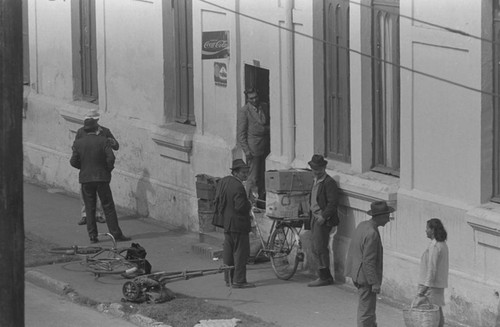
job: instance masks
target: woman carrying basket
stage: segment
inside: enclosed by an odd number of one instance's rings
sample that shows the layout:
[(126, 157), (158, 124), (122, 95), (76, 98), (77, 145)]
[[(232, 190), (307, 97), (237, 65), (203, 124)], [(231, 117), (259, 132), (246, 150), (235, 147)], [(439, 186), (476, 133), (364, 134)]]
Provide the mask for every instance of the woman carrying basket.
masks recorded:
[(427, 221), (426, 232), (427, 236), (431, 241), (428, 247), (423, 254), (421, 258), (418, 291), (418, 299), (417, 304), (424, 302), (427, 296), (430, 303), (439, 306), (439, 315), (440, 313), (439, 327), (444, 326), (444, 317), (442, 308), (445, 304), (444, 297), (444, 290), (448, 285), (449, 259), (448, 247), (446, 243), (447, 233), (441, 221), (435, 217)]

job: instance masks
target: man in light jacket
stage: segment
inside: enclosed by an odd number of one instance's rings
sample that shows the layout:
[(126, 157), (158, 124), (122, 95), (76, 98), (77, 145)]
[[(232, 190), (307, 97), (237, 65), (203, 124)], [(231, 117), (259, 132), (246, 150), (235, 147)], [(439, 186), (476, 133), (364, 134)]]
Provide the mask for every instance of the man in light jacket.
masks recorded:
[(265, 161), (267, 156), (270, 152), (270, 118), (268, 103), (260, 102), (258, 93), (256, 89), (252, 88), (245, 91), (247, 102), (238, 112), (237, 119), (237, 141), (245, 154), (247, 163), (250, 168), (246, 188), (247, 192), (251, 197), (255, 192), (260, 200), (265, 200)]
[(383, 272), (383, 248), (379, 232), (378, 227), (386, 225), (390, 220), (390, 214), (394, 212), (394, 208), (388, 206), (385, 201), (376, 201), (371, 204), (371, 209), (366, 213), (372, 217), (370, 220), (359, 223), (352, 236), (347, 258), (346, 269), (346, 276), (351, 278), (354, 284), (358, 289), (359, 301), (358, 305), (357, 322), (357, 327), (376, 327), (376, 300), (381, 288)]

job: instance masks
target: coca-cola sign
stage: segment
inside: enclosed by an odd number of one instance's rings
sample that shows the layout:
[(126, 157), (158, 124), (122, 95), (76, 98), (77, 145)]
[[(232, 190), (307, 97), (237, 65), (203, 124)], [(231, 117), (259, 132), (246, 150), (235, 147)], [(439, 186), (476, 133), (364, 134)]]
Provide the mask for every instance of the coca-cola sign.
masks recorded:
[(209, 32), (203, 32), (202, 43), (202, 60), (208, 59), (212, 59), (225, 58), (229, 57), (229, 31), (211, 31)]

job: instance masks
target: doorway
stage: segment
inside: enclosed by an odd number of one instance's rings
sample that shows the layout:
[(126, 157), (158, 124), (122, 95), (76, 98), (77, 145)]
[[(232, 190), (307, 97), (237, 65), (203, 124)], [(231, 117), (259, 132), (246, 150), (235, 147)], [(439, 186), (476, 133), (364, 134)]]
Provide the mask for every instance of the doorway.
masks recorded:
[[(245, 79), (245, 89), (254, 88), (258, 90), (260, 100), (269, 104), (269, 70), (265, 69), (255, 66), (245, 64), (245, 69), (244, 73)], [(245, 97), (245, 104), (247, 99)]]

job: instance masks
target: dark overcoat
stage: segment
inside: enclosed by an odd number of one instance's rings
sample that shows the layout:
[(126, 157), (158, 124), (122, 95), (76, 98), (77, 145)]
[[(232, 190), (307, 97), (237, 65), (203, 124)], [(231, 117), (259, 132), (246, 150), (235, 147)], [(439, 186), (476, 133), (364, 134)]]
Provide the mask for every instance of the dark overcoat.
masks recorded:
[(218, 182), (216, 189), (216, 195), (214, 203), (215, 211), (214, 224), (220, 227), (223, 227), (225, 232), (230, 232), (249, 233), (251, 229), (251, 217), (250, 215), (251, 205), (244, 187), (241, 181), (234, 176), (230, 175), (223, 178)]
[[(115, 151), (119, 149), (119, 144), (118, 142), (109, 129), (103, 126), (99, 125), (98, 126), (97, 135), (105, 137), (107, 139), (111, 139), (115, 140), (113, 144), (111, 144), (111, 148)], [(84, 127), (82, 127), (78, 129), (76, 133), (75, 140), (79, 139), (88, 134), (85, 130)]]
[(111, 171), (114, 169), (115, 157), (107, 139), (98, 135), (90, 133), (76, 140), (75, 141), (72, 148), (72, 155), (70, 161), (71, 166), (80, 169), (79, 176), (79, 183), (100, 182), (111, 182)]
[[(321, 210), (321, 213), (327, 227), (331, 227), (339, 225), (339, 220), (337, 206), (338, 208), (339, 189), (336, 181), (332, 177), (327, 174), (325, 177), (324, 181), (319, 184), (316, 200)], [(310, 214), (311, 219), (313, 214)]]

